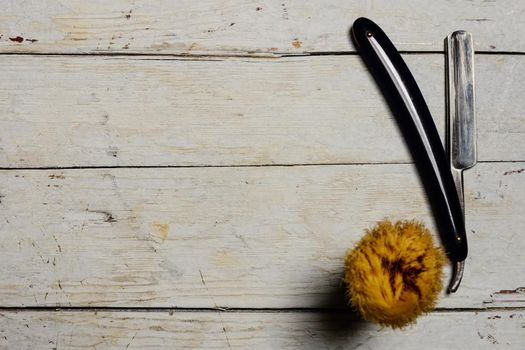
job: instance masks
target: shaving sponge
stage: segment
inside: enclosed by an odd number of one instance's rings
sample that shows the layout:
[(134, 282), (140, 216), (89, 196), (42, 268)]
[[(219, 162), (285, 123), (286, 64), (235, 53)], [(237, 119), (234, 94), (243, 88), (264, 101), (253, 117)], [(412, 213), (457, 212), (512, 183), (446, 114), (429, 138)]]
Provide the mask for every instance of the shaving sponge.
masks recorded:
[(348, 253), (345, 260), (345, 270), (344, 281), (347, 286), (348, 299), (352, 306), (360, 312), (364, 319), (386, 326), (394, 328), (401, 328), (415, 321), (418, 316), (433, 309), (442, 287), (442, 268), (446, 258), (442, 250), (434, 245), (431, 234), (422, 223), (415, 221), (402, 221), (392, 222), (385, 220), (377, 223), (375, 227), (366, 231), (365, 235), (353, 250)]

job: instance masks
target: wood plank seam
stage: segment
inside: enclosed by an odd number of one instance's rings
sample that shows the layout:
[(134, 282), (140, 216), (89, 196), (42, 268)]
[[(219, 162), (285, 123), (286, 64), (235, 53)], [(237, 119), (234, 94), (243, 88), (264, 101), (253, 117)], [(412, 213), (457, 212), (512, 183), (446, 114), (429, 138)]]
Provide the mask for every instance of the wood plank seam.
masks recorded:
[[(308, 308), (291, 308), (287, 307), (277, 308), (259, 308), (219, 307), (124, 307), (111, 307), (89, 306), (62, 306), (58, 307), (50, 306), (7, 307), (5, 306), (0, 306), (0, 312), (97, 312), (123, 312), (127, 311), (134, 312), (210, 312), (237, 313), (278, 313), (282, 312), (291, 313), (345, 313), (357, 315), (350, 307), (344, 308), (318, 308), (314, 307)], [(437, 307), (429, 313), (478, 312), (483, 312), (487, 313), (497, 311), (525, 311), (525, 306), (495, 306), (493, 307), (467, 307), (463, 308), (457, 307)]]
[[(226, 53), (222, 54), (218, 53), (209, 54), (179, 53), (137, 53), (115, 52), (99, 52), (79, 53), (57, 52), (0, 52), (0, 56), (41, 56), (84, 57), (90, 56), (103, 57), (149, 57), (169, 60), (171, 57), (173, 60), (180, 59), (193, 59), (204, 60), (208, 58), (216, 60), (234, 58), (238, 59), (242, 58), (253, 59), (277, 59), (307, 57), (330, 56), (359, 56), (359, 52), (351, 51), (331, 51), (305, 52), (293, 54), (284, 52), (263, 53), (257, 54), (231, 54)], [(503, 51), (491, 51), (477, 50), (474, 55), (511, 56), (520, 56), (525, 55), (525, 52)], [(446, 51), (414, 51), (400, 50), (399, 53), (403, 55), (444, 55)]]

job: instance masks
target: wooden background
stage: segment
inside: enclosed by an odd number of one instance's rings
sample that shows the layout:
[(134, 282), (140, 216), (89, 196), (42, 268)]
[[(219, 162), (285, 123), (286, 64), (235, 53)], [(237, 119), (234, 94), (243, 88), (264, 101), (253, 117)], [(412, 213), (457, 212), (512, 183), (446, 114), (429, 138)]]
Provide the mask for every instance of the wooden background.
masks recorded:
[[(525, 212), (525, 90), (525, 1), (478, 1), (355, 0), (269, 1), (189, 0), (171, 1), (31, 1), (3, 0), (0, 16), (0, 246), (0, 349), (144, 349), (149, 348), (346, 349), (463, 349), (525, 349)], [(441, 295), (437, 310), (404, 331), (394, 331), (366, 323), (345, 306), (341, 279), (344, 253), (358, 241), (365, 229), (381, 218), (418, 218), (435, 228), (427, 200), (397, 126), (348, 37), (349, 25), (360, 15), (375, 20), (398, 46), (421, 87), (441, 133), (444, 129), (444, 69), (443, 38), (455, 29), (471, 30), (475, 41), (479, 164), (465, 174), (467, 228), (471, 249), (462, 286), (455, 295)]]

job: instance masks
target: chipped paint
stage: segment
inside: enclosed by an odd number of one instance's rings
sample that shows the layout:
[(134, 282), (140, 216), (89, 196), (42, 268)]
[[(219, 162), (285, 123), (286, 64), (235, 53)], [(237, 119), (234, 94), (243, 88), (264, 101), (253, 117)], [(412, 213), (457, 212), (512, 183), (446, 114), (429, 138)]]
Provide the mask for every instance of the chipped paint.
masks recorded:
[(22, 43), (24, 40), (24, 38), (20, 36), (15, 36), (17, 37), (10, 37), (9, 40), (13, 42)]
[(502, 294), (506, 295), (519, 294), (525, 294), (525, 287), (519, 287), (513, 290), (501, 290), (497, 292), (493, 293), (496, 294)]

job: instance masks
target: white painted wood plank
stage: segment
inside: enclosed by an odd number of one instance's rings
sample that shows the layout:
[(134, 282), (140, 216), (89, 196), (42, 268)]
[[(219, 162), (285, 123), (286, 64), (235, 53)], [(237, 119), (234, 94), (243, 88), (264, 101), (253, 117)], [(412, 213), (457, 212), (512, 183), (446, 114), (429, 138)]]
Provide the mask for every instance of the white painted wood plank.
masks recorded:
[(0, 312), (0, 348), (5, 349), (176, 349), (189, 348), (214, 349), (377, 349), (421, 349), (423, 344), (427, 349), (489, 349), (500, 348), (521, 350), (525, 345), (525, 313), (521, 311), (501, 311), (486, 312), (436, 312), (421, 318), (416, 325), (403, 330), (394, 331), (357, 320), (345, 313), (290, 312), (267, 312), (263, 313), (241, 312), (124, 312)]
[(401, 50), (443, 50), (443, 38), (454, 30), (465, 29), (474, 33), (476, 50), (497, 51), (525, 51), (525, 44), (519, 37), (525, 30), (525, 2), (509, 0), (487, 1), (428, 1), (423, 4), (418, 0), (388, 1), (351, 0), (316, 0), (312, 1), (292, 0), (279, 2), (268, 0), (251, 1), (227, 0), (184, 0), (172, 1), (168, 0), (150, 1), (144, 0), (88, 1), (76, 0), (64, 2), (7, 0), (3, 2), (0, 24), (0, 52), (56, 52), (89, 53), (94, 52), (208, 54), (294, 53), (322, 51), (351, 51), (355, 49), (349, 41), (348, 31), (353, 21), (360, 16), (366, 16), (379, 23)]
[[(200, 165), (410, 162), (402, 137), (371, 77), (357, 56), (310, 57), (273, 59), (232, 59), (220, 61), (131, 59), (92, 57), (40, 57), (0, 56), (0, 64), (6, 68), (0, 87), (0, 161), (1, 167), (136, 166), (174, 165)], [(521, 83), (525, 80), (525, 56), (496, 56), (478, 55), (476, 64), (479, 160), (525, 161), (525, 100)], [(439, 129), (444, 130), (443, 59), (441, 55), (407, 55), (406, 59), (420, 84)]]
[[(412, 165), (312, 166), (280, 167), (145, 169), (103, 169), (55, 171), (33, 170), (0, 172), (0, 294), (1, 306), (58, 306), (185, 307), (304, 307), (308, 308), (341, 306), (344, 300), (340, 286), (344, 253), (360, 239), (363, 230), (384, 217), (396, 219), (417, 218), (434, 227), (426, 200)], [(525, 240), (519, 238), (525, 223), (523, 212), (525, 205), (525, 163), (482, 163), (466, 173), (467, 228), (470, 242), (470, 252), (462, 285), (458, 293), (440, 298), (439, 307), (524, 306), (525, 270), (520, 262), (525, 261)]]

